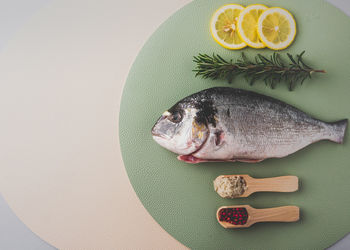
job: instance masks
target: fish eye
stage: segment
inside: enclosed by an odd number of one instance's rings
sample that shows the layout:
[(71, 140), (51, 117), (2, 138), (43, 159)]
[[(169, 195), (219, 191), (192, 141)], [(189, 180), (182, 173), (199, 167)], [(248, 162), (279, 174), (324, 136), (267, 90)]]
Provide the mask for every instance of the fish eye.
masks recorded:
[(172, 122), (177, 123), (181, 122), (181, 121), (183, 117), (181, 113), (178, 111), (176, 111), (167, 118)]

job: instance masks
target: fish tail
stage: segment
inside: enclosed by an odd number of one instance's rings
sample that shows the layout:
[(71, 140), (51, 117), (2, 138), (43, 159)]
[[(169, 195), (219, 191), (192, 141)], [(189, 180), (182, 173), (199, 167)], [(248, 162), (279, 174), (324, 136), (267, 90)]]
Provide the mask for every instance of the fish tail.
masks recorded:
[(331, 135), (329, 139), (330, 140), (337, 143), (342, 144), (344, 139), (346, 130), (348, 123), (348, 119), (344, 119), (336, 122), (330, 123), (329, 124), (331, 127), (331, 131), (332, 131)]

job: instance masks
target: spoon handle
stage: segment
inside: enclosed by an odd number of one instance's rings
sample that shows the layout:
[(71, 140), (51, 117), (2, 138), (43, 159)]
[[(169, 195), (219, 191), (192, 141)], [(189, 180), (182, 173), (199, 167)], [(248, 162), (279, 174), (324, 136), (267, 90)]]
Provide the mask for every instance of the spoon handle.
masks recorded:
[(293, 192), (297, 190), (298, 190), (298, 177), (294, 176), (281, 176), (279, 177), (268, 178), (264, 178), (258, 179), (252, 178), (249, 180), (248, 189), (251, 193), (254, 192), (265, 192)]
[(263, 209), (255, 209), (253, 208), (250, 215), (252, 220), (252, 223), (261, 222), (291, 222), (298, 221), (299, 219), (299, 207), (295, 206), (284, 206), (280, 207)]

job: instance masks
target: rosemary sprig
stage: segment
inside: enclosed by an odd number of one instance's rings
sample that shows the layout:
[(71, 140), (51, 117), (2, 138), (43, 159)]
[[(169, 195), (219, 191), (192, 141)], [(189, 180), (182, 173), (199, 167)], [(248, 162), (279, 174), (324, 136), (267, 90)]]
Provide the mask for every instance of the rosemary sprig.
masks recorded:
[(267, 86), (269, 86), (273, 89), (279, 83), (283, 82), (287, 83), (290, 91), (292, 91), (297, 83), (303, 84), (306, 79), (311, 77), (313, 73), (325, 73), (325, 70), (316, 70), (306, 64), (303, 60), (304, 51), (294, 57), (288, 53), (287, 54), (289, 60), (287, 64), (277, 52), (273, 53), (269, 58), (257, 53), (254, 60), (248, 59), (244, 53), (241, 54), (241, 58), (234, 62), (233, 60), (227, 61), (217, 54), (212, 56), (205, 54), (200, 54), (194, 57), (193, 61), (196, 63), (196, 68), (192, 71), (196, 72), (196, 76), (202, 76), (203, 78), (220, 79), (227, 79), (229, 83), (232, 83), (234, 77), (241, 74), (251, 86), (258, 80), (263, 80)]

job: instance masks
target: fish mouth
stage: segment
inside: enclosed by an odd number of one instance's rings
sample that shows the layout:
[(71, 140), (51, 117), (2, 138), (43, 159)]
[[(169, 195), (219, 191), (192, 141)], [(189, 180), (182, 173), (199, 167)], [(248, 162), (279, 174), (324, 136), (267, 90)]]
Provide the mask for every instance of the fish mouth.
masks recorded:
[(166, 139), (170, 139), (170, 137), (164, 134), (157, 132), (155, 128), (156, 125), (154, 125), (151, 131), (152, 136), (158, 138)]
[(171, 136), (167, 135), (168, 134), (162, 133), (160, 132), (158, 128), (157, 130), (157, 125), (158, 125), (160, 121), (164, 120), (167, 117), (163, 115), (157, 120), (157, 121), (154, 125), (151, 130), (151, 133), (153, 137), (158, 137), (163, 139), (167, 139), (167, 140), (171, 139)]
[(161, 136), (161, 134), (157, 133), (155, 128), (157, 124), (157, 123), (152, 127), (151, 132), (152, 136), (162, 137)]
[(154, 136), (157, 137), (161, 137), (161, 134), (159, 134), (152, 129), (151, 133), (153, 137)]
[(156, 139), (158, 138), (167, 140), (171, 139), (171, 138), (163, 134), (153, 133), (152, 132), (152, 136), (155, 140)]
[(151, 132), (152, 136), (161, 137), (162, 137), (162, 134), (158, 133), (156, 127), (159, 122), (160, 121), (165, 118), (164, 117), (163, 115), (162, 115), (153, 126), (151, 130)]

